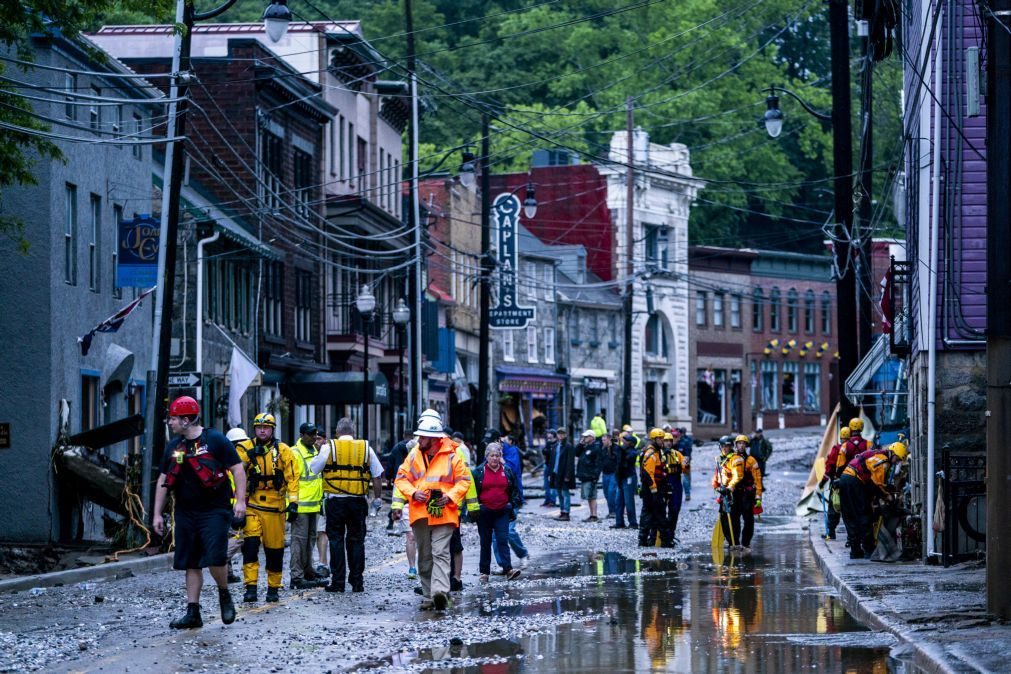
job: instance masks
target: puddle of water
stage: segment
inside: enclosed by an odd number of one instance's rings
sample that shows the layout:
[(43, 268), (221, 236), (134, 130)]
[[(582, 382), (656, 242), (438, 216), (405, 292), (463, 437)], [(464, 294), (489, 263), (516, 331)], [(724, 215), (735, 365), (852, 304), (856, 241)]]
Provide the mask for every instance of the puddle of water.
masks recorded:
[(750, 672), (779, 672), (809, 670), (885, 673), (906, 668), (888, 657), (894, 638), (868, 631), (846, 612), (837, 596), (830, 592), (804, 536), (795, 532), (765, 535), (755, 541), (753, 556), (735, 560), (733, 567), (714, 567), (701, 546), (674, 560), (631, 561), (615, 553), (563, 553), (541, 578), (506, 586), (491, 586), (486, 593), (469, 597), (459, 611), (498, 620), (514, 620), (519, 628), (525, 619), (575, 613), (581, 616), (580, 622), (550, 623), (525, 636), (422, 650), (386, 662), (387, 669), (461, 673), (552, 672), (622, 672), (645, 671), (718, 672), (745, 669)]

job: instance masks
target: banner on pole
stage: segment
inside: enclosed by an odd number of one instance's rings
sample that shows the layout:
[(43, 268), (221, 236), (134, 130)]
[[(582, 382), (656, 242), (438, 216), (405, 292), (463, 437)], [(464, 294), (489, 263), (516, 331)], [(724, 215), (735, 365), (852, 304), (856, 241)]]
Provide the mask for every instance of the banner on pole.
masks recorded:
[(160, 226), (160, 221), (147, 214), (140, 214), (129, 220), (121, 220), (118, 224), (119, 231), (117, 251), (116, 288), (132, 287), (137, 288), (148, 288), (157, 284), (157, 274)]

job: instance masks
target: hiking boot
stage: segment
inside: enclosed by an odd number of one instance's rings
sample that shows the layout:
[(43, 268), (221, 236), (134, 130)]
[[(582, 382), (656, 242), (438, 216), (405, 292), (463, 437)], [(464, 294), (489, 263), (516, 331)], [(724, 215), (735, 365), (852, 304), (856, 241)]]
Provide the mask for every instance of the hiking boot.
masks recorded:
[(218, 587), (219, 597), (219, 603), (222, 622), (227, 625), (233, 623), (236, 617), (236, 610), (230, 592), (227, 587)]
[(435, 610), (441, 611), (445, 610), (451, 606), (451, 602), (450, 599), (446, 593), (440, 591), (433, 594), (432, 600)]
[(462, 591), (464, 586), (461, 580), (454, 578), (450, 578), (450, 591)]
[(174, 629), (189, 629), (202, 627), (203, 624), (198, 603), (188, 603), (186, 612), (183, 617), (174, 620), (170, 623), (170, 627)]
[(315, 572), (318, 577), (322, 578), (326, 578), (330, 576), (330, 569), (326, 565), (320, 564), (315, 567)]
[(596, 516), (590, 516), (586, 518), (585, 519), (586, 522), (598, 522), (599, 518)]
[(511, 581), (516, 579), (522, 574), (519, 568), (514, 568), (506, 573), (507, 580)]
[(554, 519), (558, 521), (570, 521), (570, 517), (568, 513), (562, 513)]
[(434, 604), (432, 600), (423, 600), (419, 606), (420, 610), (431, 610), (434, 608)]
[(320, 581), (314, 580), (298, 579), (300, 580), (291, 581), (290, 586), (291, 589), (301, 590), (314, 589), (321, 586)]
[(851, 560), (864, 559), (864, 554), (862, 550), (853, 548), (855, 549), (851, 549), (849, 556)]
[(275, 603), (279, 601), (279, 588), (269, 587), (266, 594), (265, 600), (266, 602)]
[(257, 593), (257, 586), (253, 585), (247, 585), (245, 588), (245, 592), (243, 598), (243, 603), (252, 603), (256, 602), (258, 598)]
[(230, 567), (228, 568), (227, 583), (230, 584), (234, 584), (242, 581), (242, 577), (235, 573), (233, 569)]
[(364, 588), (363, 584), (353, 584), (352, 583), (351, 588), (352, 593), (362, 593), (364, 592)]

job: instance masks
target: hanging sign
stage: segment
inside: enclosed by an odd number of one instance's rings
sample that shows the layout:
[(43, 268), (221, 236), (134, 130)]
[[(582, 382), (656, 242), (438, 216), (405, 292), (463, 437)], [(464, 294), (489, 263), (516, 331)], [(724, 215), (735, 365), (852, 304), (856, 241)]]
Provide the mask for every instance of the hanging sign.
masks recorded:
[(130, 220), (122, 220), (118, 223), (119, 233), (116, 278), (116, 287), (150, 288), (158, 283), (157, 275), (160, 225), (160, 221), (147, 214), (142, 214)]
[(535, 318), (536, 312), (534, 307), (519, 307), (516, 290), (516, 279), (518, 264), (518, 238), (517, 229), (521, 204), (518, 197), (512, 194), (505, 193), (497, 196), (493, 202), (492, 213), (498, 237), (498, 260), (499, 284), (498, 301), (495, 307), (489, 309), (489, 326), (494, 329), (516, 329), (526, 327), (529, 321)]

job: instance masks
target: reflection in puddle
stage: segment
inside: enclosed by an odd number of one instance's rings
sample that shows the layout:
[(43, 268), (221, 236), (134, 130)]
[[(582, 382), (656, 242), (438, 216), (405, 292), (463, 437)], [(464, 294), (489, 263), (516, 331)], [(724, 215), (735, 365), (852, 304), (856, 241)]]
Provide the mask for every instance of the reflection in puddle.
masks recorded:
[(550, 624), (518, 638), (447, 646), (399, 656), (384, 664), (393, 670), (448, 671), (463, 673), (676, 671), (681, 672), (793, 672), (805, 669), (883, 673), (891, 671), (896, 664), (887, 654), (895, 642), (890, 636), (869, 632), (846, 612), (838, 598), (828, 590), (805, 538), (798, 533), (779, 533), (758, 539), (753, 556), (735, 560), (732, 567), (714, 567), (701, 546), (690, 555), (673, 560), (629, 560), (616, 553), (566, 555), (550, 566), (544, 576), (513, 585), (489, 587), (485, 592), (465, 597), (460, 610), (489, 618), (518, 620), (566, 614), (582, 614), (582, 621)]

